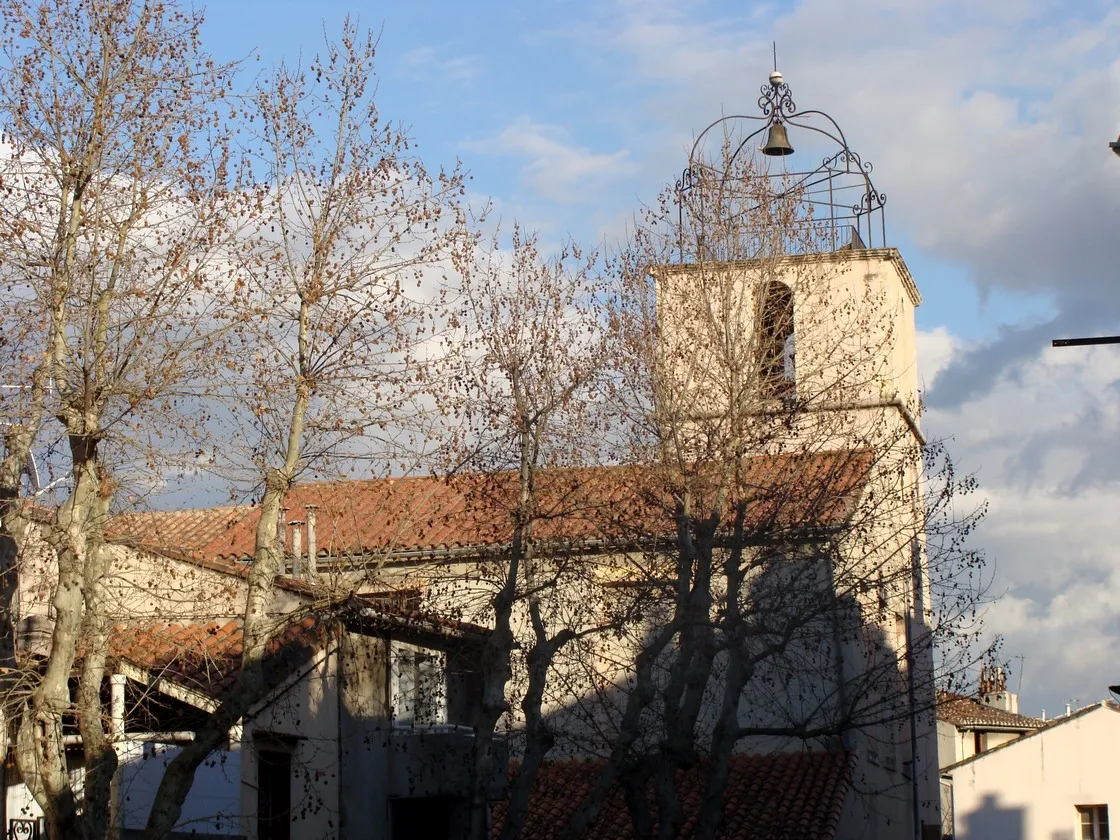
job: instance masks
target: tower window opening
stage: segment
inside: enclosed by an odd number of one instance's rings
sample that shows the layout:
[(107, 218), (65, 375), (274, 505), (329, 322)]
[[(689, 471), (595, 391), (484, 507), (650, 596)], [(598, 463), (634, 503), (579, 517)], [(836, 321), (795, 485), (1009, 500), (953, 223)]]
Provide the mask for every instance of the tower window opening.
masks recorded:
[(792, 290), (785, 284), (777, 281), (767, 281), (762, 287), (759, 302), (759, 331), (757, 345), (759, 369), (759, 388), (761, 396), (772, 399), (792, 399), (795, 395), (796, 367), (796, 343), (794, 325), (794, 310)]

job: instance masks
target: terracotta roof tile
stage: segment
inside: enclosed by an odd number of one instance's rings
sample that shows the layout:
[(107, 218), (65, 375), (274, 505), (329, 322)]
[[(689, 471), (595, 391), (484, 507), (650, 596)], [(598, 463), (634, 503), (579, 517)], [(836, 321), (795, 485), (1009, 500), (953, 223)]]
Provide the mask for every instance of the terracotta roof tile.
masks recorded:
[[(115, 625), (110, 637), (109, 655), (112, 660), (125, 661), (149, 673), (152, 678), (166, 679), (210, 697), (218, 698), (233, 685), (240, 669), (243, 646), (243, 626), (240, 618), (223, 623), (215, 622), (183, 625), (163, 622)], [(268, 644), (264, 669), (266, 690), (279, 684), (295, 669), (309, 662), (328, 643), (330, 620), (355, 613), (364, 622), (381, 629), (444, 636), (448, 634), (480, 640), (490, 631), (483, 627), (416, 611), (396, 610), (384, 602), (371, 599), (354, 598), (329, 615), (321, 614), (298, 617), (279, 629)]]
[[(501, 472), (489, 474), (468, 474), (452, 478), (420, 477), (301, 484), (294, 487), (283, 502), (291, 519), (302, 519), (305, 506), (318, 507), (316, 534), (319, 554), (332, 557), (494, 546), (508, 542), (511, 530), (510, 514), (516, 499), (516, 473)], [(539, 478), (540, 502), (535, 531), (540, 540), (580, 541), (647, 537), (667, 533), (673, 501), (664, 481), (650, 468), (618, 466), (544, 471)], [(747, 461), (743, 477), (752, 529), (836, 526), (850, 516), (871, 463), (866, 452), (838, 452), (758, 457)], [(112, 538), (210, 563), (251, 558), (259, 510), (255, 505), (204, 510), (128, 514), (116, 518), (111, 529)], [(694, 495), (703, 496), (703, 477), (694, 478)]]
[[(140, 625), (118, 625), (113, 628), (109, 648), (110, 658), (125, 661), (150, 673), (153, 678), (167, 679), (210, 697), (219, 697), (232, 686), (240, 666), (243, 633), (241, 623), (232, 621), (224, 624), (216, 622), (186, 625), (155, 623)], [(327, 638), (326, 627), (318, 618), (292, 623), (281, 630), (269, 643), (265, 668), (266, 687), (273, 687), (297, 666), (308, 661), (321, 649)]]
[(937, 717), (961, 729), (1000, 727), (1021, 730), (1033, 730), (1045, 726), (1048, 722), (1041, 719), (1022, 715), (987, 706), (974, 698), (940, 691), (938, 696)]
[[(807, 752), (803, 753), (739, 754), (730, 757), (723, 803), (723, 820), (715, 836), (720, 840), (805, 840), (830, 840), (835, 835), (851, 780), (853, 756), (847, 753)], [(565, 760), (544, 763), (534, 783), (523, 836), (544, 840), (556, 840), (593, 785), (602, 766), (601, 760)], [(597, 840), (632, 840), (636, 837), (622, 792), (616, 788), (608, 795), (599, 818), (585, 836)], [(702, 762), (677, 774), (677, 788), (685, 818), (678, 840), (690, 840), (694, 834), (703, 797), (707, 762)], [(499, 833), (506, 813), (503, 802), (495, 808), (494, 837)], [(655, 802), (652, 791), (646, 795), (651, 805)]]

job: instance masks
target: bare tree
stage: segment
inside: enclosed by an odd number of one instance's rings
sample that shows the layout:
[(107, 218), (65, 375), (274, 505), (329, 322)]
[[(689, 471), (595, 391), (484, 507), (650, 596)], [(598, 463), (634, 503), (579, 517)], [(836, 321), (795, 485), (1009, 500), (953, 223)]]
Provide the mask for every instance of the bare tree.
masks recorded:
[(603, 427), (595, 409), (596, 394), (605, 373), (605, 334), (594, 255), (586, 256), (570, 241), (549, 258), (541, 254), (536, 236), (526, 234), (515, 223), (507, 250), (498, 236), (464, 268), (457, 320), (460, 339), (453, 349), (453, 371), (443, 396), (447, 415), (460, 421), (451, 446), (457, 469), (468, 470), (472, 505), (508, 514), (509, 532), (493, 536), (500, 547), (470, 566), (432, 572), (433, 601), (491, 622), (494, 629), (484, 648), (481, 710), (476, 728), (476, 753), (472, 792), (470, 837), (482, 839), (489, 832), (485, 782), (505, 769), (494, 765), (504, 753), (493, 746), (498, 724), (518, 720), (525, 728), (519, 773), (514, 777), (501, 837), (519, 837), (536, 771), (555, 740), (545, 720), (548, 680), (557, 653), (572, 642), (601, 628), (588, 625), (586, 611), (570, 598), (574, 588), (586, 583), (586, 564), (549, 540), (550, 523), (567, 518), (586, 501), (582, 472), (572, 468), (596, 462)]
[[(223, 218), (231, 182), (217, 106), (224, 92), (228, 68), (216, 66), (199, 49), (200, 16), (161, 3), (109, 0), (80, 4), (47, 0), (7, 4), (3, 10), (5, 63), (0, 76), (0, 111), (6, 145), (3, 151), (4, 214), (0, 234), (8, 306), (4, 320), (19, 326), (9, 334), (17, 364), (10, 374), (2, 467), (3, 572), (10, 609), (21, 543), (28, 534), (27, 506), (20, 503), (22, 471), (37, 443), (57, 425), (66, 445), (60, 456), (67, 485), (59, 503), (37, 523), (57, 561), (56, 616), (46, 662), (30, 694), (9, 695), (21, 773), (44, 810), (52, 837), (104, 836), (108, 828), (109, 787), (116, 761), (103, 725), (100, 695), (109, 625), (103, 604), (108, 555), (103, 549), (105, 522), (128, 458), (158, 469), (143, 439), (166, 423), (176, 389), (196, 379), (214, 328), (212, 259), (227, 239)], [(82, 802), (74, 794), (67, 776), (62, 728), (71, 707), (69, 682), (80, 644), (84, 645), (76, 707), (87, 767)]]
[(431, 175), (411, 151), (411, 140), (402, 129), (381, 119), (374, 100), (376, 39), (348, 19), (339, 38), (306, 68), (282, 66), (264, 81), (253, 97), (250, 156), (258, 182), (253, 199), (255, 232), (246, 245), (233, 306), (244, 313), (243, 347), (226, 371), (240, 437), (253, 443), (249, 461), (256, 466), (261, 498), (245, 608), (243, 666), (237, 683), (195, 738), (168, 766), (149, 816), (145, 837), (163, 838), (175, 825), (197, 768), (261, 694), (263, 653), (277, 623), (267, 612), (274, 581), (283, 568), (278, 526), (283, 500), (297, 478), (310, 470), (331, 471), (333, 459), (379, 458), (392, 462), (408, 450), (409, 419), (422, 372), (414, 348), (436, 328), (441, 273), (448, 270), (472, 239), (459, 204), (465, 176), (457, 169)]
[[(677, 787), (677, 772), (704, 760), (704, 797), (695, 836), (710, 839), (719, 827), (729, 755), (737, 749), (766, 749), (789, 742), (850, 746), (857, 737), (887, 741), (910, 762), (916, 762), (920, 738), (933, 753), (933, 639), (976, 640), (969, 616), (978, 599), (974, 554), (926, 551), (927, 527), (966, 535), (974, 521), (943, 519), (945, 490), (969, 489), (951, 481), (934, 497), (934, 513), (924, 507), (917, 387), (912, 368), (912, 318), (903, 276), (890, 284), (890, 255), (828, 250), (832, 232), (816, 219), (805, 191), (781, 176), (769, 177), (733, 144), (725, 143), (714, 165), (691, 169), (689, 190), (667, 190), (637, 227), (630, 247), (618, 259), (609, 321), (614, 328), (611, 357), (619, 361), (609, 401), (624, 423), (622, 459), (645, 465), (643, 530), (664, 538), (628, 555), (633, 595), (656, 620), (628, 629), (628, 640), (590, 667), (613, 671), (600, 702), (589, 706), (605, 763), (587, 798), (568, 823), (566, 837), (585, 837), (614, 786), (625, 789), (637, 837), (677, 837), (685, 817)], [(937, 583), (957, 586), (956, 596), (937, 615), (931, 602), (931, 571)], [(965, 644), (940, 663), (950, 672), (970, 663), (976, 648)], [(920, 799), (936, 796), (936, 766), (911, 767), (922, 775)], [(865, 793), (907, 783), (861, 779)]]

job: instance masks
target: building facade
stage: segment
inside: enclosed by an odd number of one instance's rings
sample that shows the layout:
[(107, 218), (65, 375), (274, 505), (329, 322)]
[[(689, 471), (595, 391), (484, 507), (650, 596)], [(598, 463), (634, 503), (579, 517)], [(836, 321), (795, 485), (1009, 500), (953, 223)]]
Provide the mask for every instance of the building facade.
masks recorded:
[(944, 771), (952, 780), (956, 839), (961, 840), (1099, 840), (1110, 837), (1109, 821), (1120, 807), (1120, 779), (1115, 772), (1115, 757), (1120, 749), (1120, 708), (1112, 701), (1104, 701), (1055, 719), (1041, 728), (946, 767)]

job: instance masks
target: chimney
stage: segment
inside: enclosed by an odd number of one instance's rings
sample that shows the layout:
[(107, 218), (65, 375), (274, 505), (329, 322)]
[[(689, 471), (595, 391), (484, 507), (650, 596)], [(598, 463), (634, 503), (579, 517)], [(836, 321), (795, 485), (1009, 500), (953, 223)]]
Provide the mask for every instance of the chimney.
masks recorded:
[(997, 691), (980, 695), (977, 699), (982, 705), (1008, 712), (1014, 713), (1018, 713), (1018, 698), (1016, 694), (1006, 691)]
[(298, 520), (288, 522), (292, 529), (292, 553), (293, 557), (292, 568), (292, 576), (298, 579), (302, 574), (302, 560), (301, 556), (302, 548), (302, 527), (304, 523)]
[(315, 526), (316, 526), (316, 512), (318, 508), (316, 505), (305, 505), (307, 528), (307, 565), (306, 574), (308, 582), (313, 582), (317, 572), (317, 542)]
[(977, 699), (982, 705), (1016, 714), (1018, 713), (1018, 699), (1017, 694), (1007, 691), (1007, 675), (1003, 668), (998, 666), (994, 667), (985, 666), (981, 669), (980, 680), (980, 693)]
[(278, 572), (285, 575), (287, 566), (286, 525), (287, 520), (286, 516), (288, 509), (281, 506), (278, 512), (277, 533), (277, 549), (279, 556), (279, 567)]

